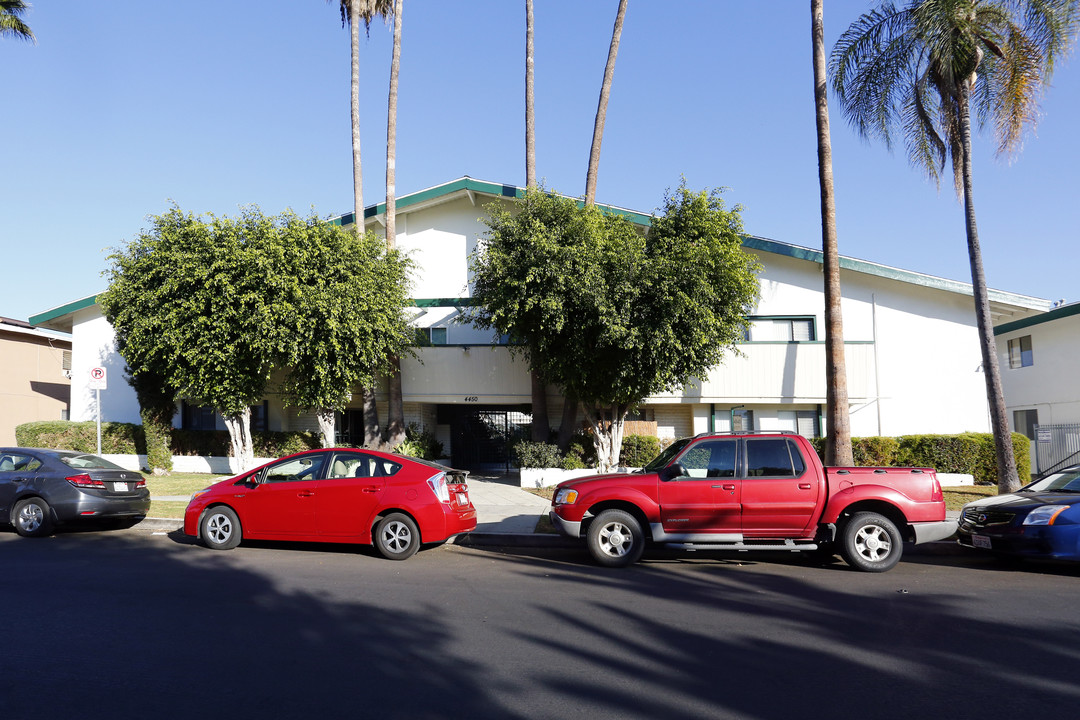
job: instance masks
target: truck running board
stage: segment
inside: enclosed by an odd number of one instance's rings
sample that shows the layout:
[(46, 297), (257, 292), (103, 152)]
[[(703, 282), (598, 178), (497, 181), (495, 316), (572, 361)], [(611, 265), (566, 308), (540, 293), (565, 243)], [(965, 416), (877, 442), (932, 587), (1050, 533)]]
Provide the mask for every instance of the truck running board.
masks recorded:
[(788, 552), (801, 552), (819, 549), (819, 544), (811, 542), (797, 543), (790, 540), (756, 543), (750, 542), (716, 543), (665, 543), (665, 547), (680, 549), (691, 551), (700, 550), (765, 551)]

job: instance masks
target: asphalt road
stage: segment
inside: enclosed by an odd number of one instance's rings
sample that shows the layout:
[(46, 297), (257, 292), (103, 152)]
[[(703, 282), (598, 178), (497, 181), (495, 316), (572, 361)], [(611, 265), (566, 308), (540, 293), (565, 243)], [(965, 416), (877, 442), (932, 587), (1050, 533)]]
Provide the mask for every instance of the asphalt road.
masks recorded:
[(0, 530), (0, 606), (5, 614), (0, 657), (0, 718), (31, 718), (744, 718), (1028, 718), (1069, 716), (1080, 698), (1080, 569), (1056, 566), (1004, 569), (985, 557), (913, 556), (888, 573), (875, 575), (852, 572), (841, 563), (822, 569), (798, 557), (647, 555), (645, 563), (620, 571), (593, 566), (583, 551), (484, 549), (444, 545), (399, 563), (382, 560), (367, 548), (250, 543), (230, 552), (211, 552), (175, 534), (153, 536), (139, 529), (110, 533), (74, 533), (30, 541)]

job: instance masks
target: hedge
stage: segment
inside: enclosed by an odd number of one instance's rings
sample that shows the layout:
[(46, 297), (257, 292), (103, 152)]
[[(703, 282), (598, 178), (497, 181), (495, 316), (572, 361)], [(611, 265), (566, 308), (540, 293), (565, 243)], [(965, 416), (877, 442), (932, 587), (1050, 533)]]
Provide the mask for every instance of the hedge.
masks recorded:
[[(991, 433), (965, 433), (957, 435), (912, 435), (893, 438), (885, 437), (852, 438), (855, 466), (931, 467), (940, 473), (971, 474), (977, 485), (997, 485), (997, 477), (994, 439)], [(1030, 440), (1022, 434), (1012, 433), (1013, 450), (1021, 483), (1026, 483), (1031, 474), (1030, 451)], [(818, 437), (813, 443), (820, 456), (824, 455), (824, 439)]]
[[(96, 422), (44, 421), (23, 424), (16, 427), (16, 439), (19, 446), (64, 449), (93, 453), (97, 451)], [(170, 434), (170, 445), (173, 455), (194, 456), (229, 456), (232, 450), (227, 431), (182, 430), (173, 428)], [(277, 457), (322, 446), (318, 434), (309, 432), (253, 432), (253, 448), (255, 457)], [(146, 439), (142, 424), (103, 422), (101, 426), (101, 453), (106, 454), (146, 454)]]

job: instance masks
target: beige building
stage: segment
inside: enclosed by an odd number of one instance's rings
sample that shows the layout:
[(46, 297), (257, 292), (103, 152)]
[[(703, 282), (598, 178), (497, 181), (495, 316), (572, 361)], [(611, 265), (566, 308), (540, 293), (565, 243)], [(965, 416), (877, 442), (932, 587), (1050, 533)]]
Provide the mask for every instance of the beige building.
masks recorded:
[(16, 445), (15, 427), (20, 424), (33, 421), (67, 419), (69, 414), (71, 387), (70, 375), (72, 342), (58, 333), (41, 330), (21, 321), (0, 317), (0, 445)]

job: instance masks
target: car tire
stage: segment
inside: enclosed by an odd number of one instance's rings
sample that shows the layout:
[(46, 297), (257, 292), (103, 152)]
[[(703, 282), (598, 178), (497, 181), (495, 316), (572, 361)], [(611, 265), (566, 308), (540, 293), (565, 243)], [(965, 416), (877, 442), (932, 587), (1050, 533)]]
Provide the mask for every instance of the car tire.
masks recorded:
[(602, 511), (590, 522), (587, 534), (587, 545), (590, 553), (596, 562), (607, 567), (625, 567), (638, 561), (644, 552), (645, 538), (639, 521), (627, 511), (611, 509)]
[(216, 550), (227, 550), (237, 547), (242, 539), (242, 530), (240, 522), (235, 512), (227, 506), (215, 506), (205, 511), (200, 528), (200, 536), (203, 542), (208, 548)]
[(850, 566), (865, 572), (886, 572), (897, 564), (902, 554), (902, 539), (896, 525), (887, 518), (879, 514), (870, 512), (861, 512), (852, 516), (842, 529), (840, 553), (843, 558)]
[(53, 531), (53, 522), (49, 505), (46, 501), (38, 497), (31, 497), (20, 501), (13, 507), (12, 522), (16, 531), (22, 537), (43, 537), (51, 535)]
[(407, 559), (416, 553), (420, 545), (420, 533), (414, 521), (408, 516), (402, 513), (391, 513), (380, 520), (376, 526), (374, 542), (376, 548), (382, 556), (388, 559), (398, 561)]

